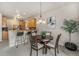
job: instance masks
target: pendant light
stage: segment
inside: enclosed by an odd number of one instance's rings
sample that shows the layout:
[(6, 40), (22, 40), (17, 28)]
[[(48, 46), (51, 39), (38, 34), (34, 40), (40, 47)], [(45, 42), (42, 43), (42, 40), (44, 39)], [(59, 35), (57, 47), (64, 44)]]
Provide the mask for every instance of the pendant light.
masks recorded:
[(46, 20), (42, 17), (42, 3), (40, 1), (40, 17), (37, 21), (37, 24), (46, 24)]
[(21, 16), (19, 10), (16, 10), (16, 19), (18, 20), (22, 20), (23, 18), (23, 16)]

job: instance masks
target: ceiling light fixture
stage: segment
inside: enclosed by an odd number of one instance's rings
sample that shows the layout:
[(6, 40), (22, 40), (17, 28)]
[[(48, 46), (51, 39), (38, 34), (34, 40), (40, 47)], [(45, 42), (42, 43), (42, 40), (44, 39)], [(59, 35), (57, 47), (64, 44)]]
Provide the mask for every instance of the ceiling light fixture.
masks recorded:
[(16, 18), (18, 20), (22, 20), (23, 18), (23, 16), (21, 16), (19, 10), (16, 10), (16, 15), (17, 13)]
[(37, 21), (37, 24), (46, 24), (46, 20), (42, 17), (42, 3), (40, 1), (40, 17)]

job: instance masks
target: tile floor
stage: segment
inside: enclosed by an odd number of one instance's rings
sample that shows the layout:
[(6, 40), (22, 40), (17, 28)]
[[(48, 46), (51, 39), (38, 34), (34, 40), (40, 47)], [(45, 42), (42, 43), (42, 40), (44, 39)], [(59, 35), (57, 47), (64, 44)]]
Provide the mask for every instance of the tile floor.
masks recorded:
[[(24, 46), (24, 44), (19, 45), (18, 48), (14, 47), (9, 47), (8, 42), (6, 41), (2, 43), (0, 43), (0, 56), (29, 56), (30, 54), (30, 44), (28, 43), (27, 45), (27, 42)], [(63, 47), (60, 48), (60, 53), (56, 55), (61, 56), (79, 56), (79, 51), (75, 51), (73, 52), (68, 50)], [(42, 56), (54, 56), (54, 52), (53, 49), (48, 50), (48, 53), (46, 54), (42, 54), (42, 50), (39, 50), (39, 54), (37, 55)], [(34, 56), (36, 56), (36, 52), (34, 50), (32, 54)]]

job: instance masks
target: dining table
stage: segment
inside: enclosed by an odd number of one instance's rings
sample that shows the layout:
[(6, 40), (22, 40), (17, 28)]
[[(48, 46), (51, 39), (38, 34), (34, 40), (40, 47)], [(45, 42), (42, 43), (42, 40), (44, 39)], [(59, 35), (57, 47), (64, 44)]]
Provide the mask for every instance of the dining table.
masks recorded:
[(48, 43), (52, 40), (53, 40), (53, 36), (48, 35), (47, 34), (45, 38), (41, 38), (43, 37), (41, 35), (38, 35), (34, 36), (31, 37), (35, 37), (37, 39), (38, 43), (40, 43), (44, 45), (43, 54), (47, 54), (47, 48), (49, 48), (45, 45)]

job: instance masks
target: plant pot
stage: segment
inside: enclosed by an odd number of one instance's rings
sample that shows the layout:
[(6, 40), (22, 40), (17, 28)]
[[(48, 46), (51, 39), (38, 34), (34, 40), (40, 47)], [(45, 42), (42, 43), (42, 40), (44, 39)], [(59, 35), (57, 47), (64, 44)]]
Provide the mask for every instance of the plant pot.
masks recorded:
[(70, 42), (66, 42), (65, 44), (65, 48), (66, 48), (71, 51), (76, 51), (77, 49), (77, 48), (76, 44)]

